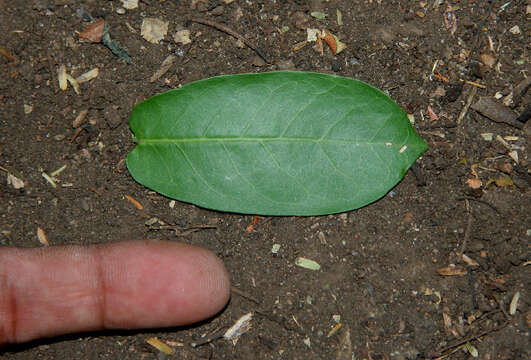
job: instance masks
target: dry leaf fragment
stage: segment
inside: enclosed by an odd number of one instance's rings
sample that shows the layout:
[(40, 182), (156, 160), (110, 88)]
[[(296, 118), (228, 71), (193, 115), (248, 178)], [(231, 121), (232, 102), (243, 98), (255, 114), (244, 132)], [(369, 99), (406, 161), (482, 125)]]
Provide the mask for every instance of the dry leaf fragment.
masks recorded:
[(250, 312), (241, 317), (224, 333), (223, 338), (233, 342), (235, 346), (240, 336), (250, 330), (252, 326), (251, 322), (253, 314)]
[(466, 271), (459, 267), (458, 268), (455, 264), (451, 264), (446, 267), (438, 269), (437, 271), (440, 275), (445, 276), (459, 276), (466, 275)]
[(510, 176), (506, 175), (504, 176), (502, 176), (495, 180), (494, 179), (495, 184), (499, 187), (505, 187), (512, 186), (514, 185), (512, 180)]
[(464, 254), (462, 254), (462, 259), (467, 265), (472, 266), (479, 266), (479, 263), (473, 259), (468, 256)]
[(96, 67), (84, 73), (76, 78), (75, 79), (79, 85), (80, 84), (81, 84), (89, 81), (95, 78), (99, 75), (99, 69)]
[(438, 120), (438, 116), (434, 111), (431, 106), (428, 105), (427, 110), (429, 117), (430, 121), (433, 121)]
[(177, 43), (181, 43), (182, 45), (186, 45), (192, 42), (190, 38), (190, 30), (186, 29), (182, 29), (184, 30), (177, 31), (174, 35), (174, 41)]
[(337, 24), (340, 26), (344, 25), (343, 24), (342, 17), (342, 13), (338, 8), (336, 11), (337, 20)]
[(66, 68), (64, 64), (62, 64), (58, 69), (57, 73), (58, 77), (59, 86), (61, 90), (65, 91), (67, 89), (68, 85), (67, 79), (66, 76)]
[(318, 37), (319, 35), (320, 37), (320, 30), (318, 29), (308, 28), (306, 29), (307, 33), (307, 37), (306, 41), (311, 42), (317, 41)]
[(77, 128), (81, 126), (84, 121), (85, 118), (88, 113), (88, 109), (85, 109), (81, 111), (80, 112), (76, 118), (72, 123), (72, 127), (75, 128)]
[(320, 269), (320, 265), (316, 262), (312, 260), (305, 258), (301, 257), (297, 257), (295, 261), (295, 265), (296, 265), (303, 268), (316, 271)]
[(152, 43), (157, 44), (166, 36), (168, 29), (169, 23), (157, 18), (145, 18), (142, 23), (141, 28), (141, 34), (144, 39)]
[(510, 303), (509, 309), (509, 313), (511, 316), (515, 315), (516, 311), (517, 311), (518, 303), (520, 297), (520, 293), (518, 290), (513, 296), (513, 297)]
[(333, 54), (336, 55), (342, 51), (347, 47), (346, 44), (342, 43), (336, 36), (332, 34), (327, 30), (325, 29), (322, 34), (321, 37), (328, 45), (332, 51)]
[(8, 173), (7, 178), (7, 185), (12, 185), (14, 189), (20, 189), (24, 187), (24, 181), (18, 178), (12, 174), (10, 173)]
[(476, 178), (471, 178), (467, 180), (467, 183), (470, 188), (476, 190), (476, 189), (480, 189), (482, 185), (482, 181), (480, 179)]
[(79, 84), (76, 79), (71, 76), (70, 74), (66, 74), (66, 78), (68, 81), (72, 86), (77, 95), (79, 95), (81, 91), (80, 92), (80, 88)]
[(79, 34), (79, 38), (86, 39), (93, 43), (100, 43), (102, 40), (104, 30), (105, 22), (102, 18), (92, 23), (83, 31)]
[(138, 0), (121, 0), (123, 8), (130, 10), (135, 9), (138, 7)]
[(154, 347), (161, 352), (162, 352), (168, 355), (172, 355), (174, 352), (174, 350), (166, 344), (157, 338), (153, 337), (146, 340), (147, 343)]
[(50, 245), (49, 244), (47, 237), (44, 230), (40, 227), (38, 227), (37, 230), (37, 236), (40, 243), (46, 246)]
[(493, 55), (485, 53), (484, 53), (480, 55), (481, 61), (484, 64), (491, 68), (496, 64), (496, 59)]

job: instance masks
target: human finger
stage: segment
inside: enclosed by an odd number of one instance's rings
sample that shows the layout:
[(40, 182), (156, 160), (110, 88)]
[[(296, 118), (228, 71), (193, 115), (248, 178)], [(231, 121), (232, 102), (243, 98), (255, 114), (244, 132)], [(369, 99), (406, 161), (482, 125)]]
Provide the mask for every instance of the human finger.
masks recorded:
[(25, 342), (34, 339), (68, 333), (106, 329), (126, 329), (163, 327), (189, 324), (211, 317), (225, 306), (230, 296), (230, 282), (228, 273), (221, 261), (212, 252), (195, 246), (165, 241), (130, 241), (96, 246), (62, 246), (33, 249), (11, 248), (0, 248), (0, 344)]

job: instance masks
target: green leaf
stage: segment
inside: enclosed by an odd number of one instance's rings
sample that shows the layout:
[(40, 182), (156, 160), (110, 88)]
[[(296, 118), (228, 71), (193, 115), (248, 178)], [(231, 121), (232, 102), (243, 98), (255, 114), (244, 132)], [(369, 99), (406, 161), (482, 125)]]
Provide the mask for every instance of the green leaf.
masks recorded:
[(136, 181), (166, 196), (207, 208), (232, 212), (268, 215), (317, 215), (341, 212), (361, 207), (385, 195), (402, 177), (415, 160), (427, 149), (427, 145), (416, 133), (402, 109), (382, 92), (358, 80), (316, 73), (294, 72), (271, 72), (258, 74), (245, 74), (221, 76), (198, 81), (148, 99), (135, 107), (130, 118), (130, 124), (137, 146), (127, 157), (128, 169)]

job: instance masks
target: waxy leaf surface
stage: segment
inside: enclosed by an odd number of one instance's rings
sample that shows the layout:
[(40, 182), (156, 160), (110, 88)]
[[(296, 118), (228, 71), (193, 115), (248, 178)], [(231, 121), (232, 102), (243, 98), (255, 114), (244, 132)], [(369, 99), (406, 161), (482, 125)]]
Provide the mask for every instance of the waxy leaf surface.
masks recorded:
[(267, 215), (317, 215), (341, 212), (361, 207), (380, 198), (399, 182), (413, 162), (427, 149), (426, 143), (416, 133), (402, 109), (382, 92), (358, 80), (316, 73), (294, 72), (271, 72), (221, 76), (198, 81), (148, 99), (135, 107), (130, 118), (130, 124), (137, 146), (128, 156), (127, 163), (130, 172), (136, 181), (171, 198), (222, 211)]

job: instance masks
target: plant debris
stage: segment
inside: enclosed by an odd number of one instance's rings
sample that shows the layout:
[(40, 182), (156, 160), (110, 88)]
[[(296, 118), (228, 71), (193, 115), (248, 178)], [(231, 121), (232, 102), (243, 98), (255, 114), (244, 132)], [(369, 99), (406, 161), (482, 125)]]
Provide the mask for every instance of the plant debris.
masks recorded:
[(474, 110), (480, 113), (494, 122), (503, 123), (510, 125), (517, 128), (522, 129), (523, 125), (522, 123), (516, 120), (517, 115), (503, 105), (499, 103), (491, 97), (487, 96), (482, 96), (478, 101), (471, 106)]
[(296, 265), (303, 268), (315, 271), (320, 270), (321, 266), (316, 262), (312, 260), (302, 257), (298, 257), (295, 261), (295, 265)]
[(79, 32), (79, 37), (83, 39), (85, 39), (93, 43), (98, 43), (102, 42), (103, 35), (104, 31), (105, 23), (104, 19), (98, 19), (89, 25), (85, 30), (80, 33)]
[(20, 179), (14, 175), (8, 172), (7, 175), (7, 185), (11, 185), (14, 189), (18, 190), (24, 188), (25, 185), (23, 180)]
[(169, 23), (157, 18), (144, 18), (142, 22), (141, 29), (141, 36), (146, 40), (152, 43), (157, 44), (165, 37), (168, 31), (168, 27)]
[(130, 202), (139, 210), (143, 210), (144, 208), (142, 204), (139, 201), (128, 195), (124, 195), (125, 198)]
[(166, 73), (173, 65), (176, 59), (176, 55), (168, 55), (162, 63), (158, 70), (151, 76), (150, 81), (152, 83), (156, 81)]
[(213, 27), (232, 36), (241, 41), (246, 45), (257, 53), (266, 63), (270, 63), (268, 56), (259, 48), (246, 38), (240, 34), (228, 27), (224, 25), (206, 19), (194, 18), (190, 21), (194, 22)]
[(49, 246), (49, 244), (45, 231), (39, 226), (37, 229), (37, 236), (38, 240), (42, 245)]
[(148, 339), (147, 338), (146, 342), (161, 352), (167, 355), (172, 355), (175, 351), (169, 346), (160, 340), (156, 337), (152, 337)]
[(223, 338), (226, 340), (231, 341), (235, 346), (238, 341), (239, 337), (250, 330), (252, 326), (251, 321), (254, 313), (249, 312), (238, 319), (229, 329), (224, 332), (218, 332), (197, 342), (191, 343), (191, 347), (197, 347), (211, 342), (217, 339)]

